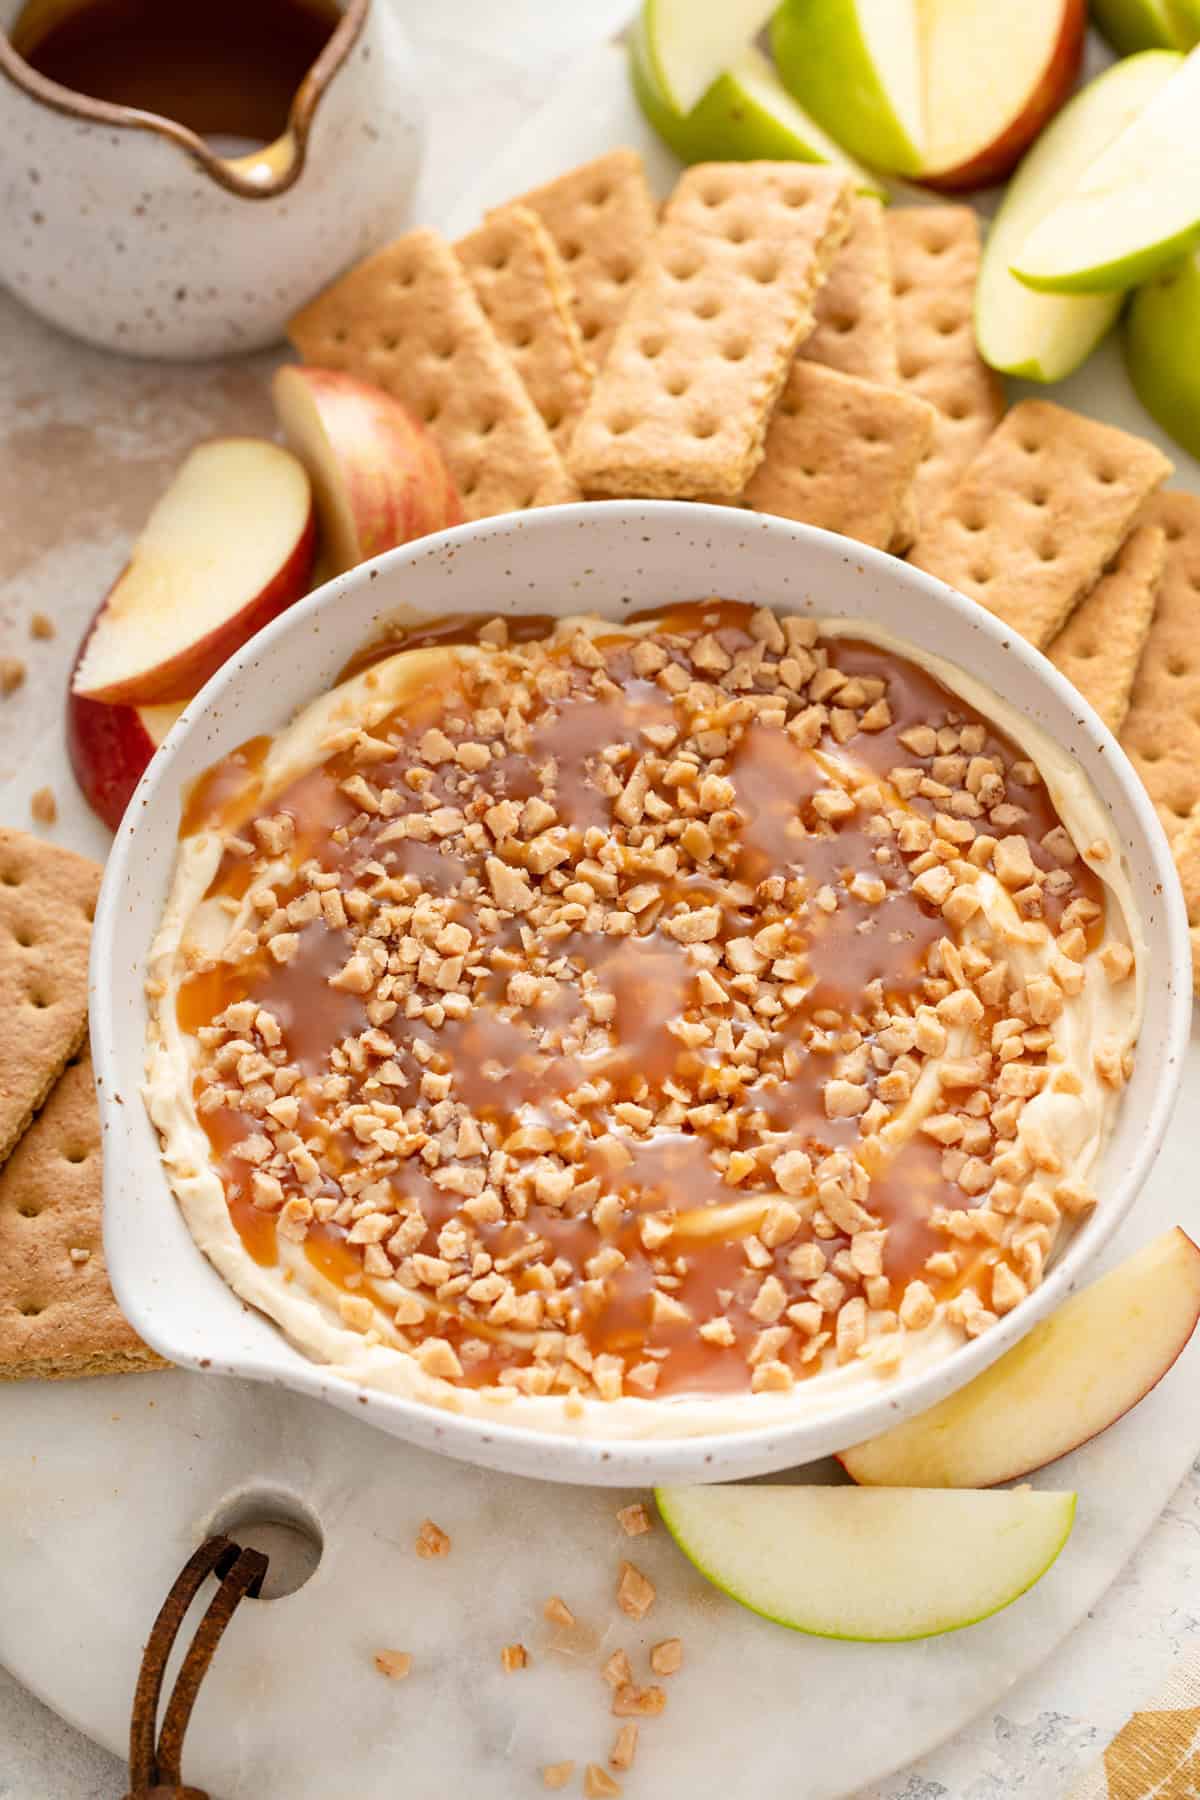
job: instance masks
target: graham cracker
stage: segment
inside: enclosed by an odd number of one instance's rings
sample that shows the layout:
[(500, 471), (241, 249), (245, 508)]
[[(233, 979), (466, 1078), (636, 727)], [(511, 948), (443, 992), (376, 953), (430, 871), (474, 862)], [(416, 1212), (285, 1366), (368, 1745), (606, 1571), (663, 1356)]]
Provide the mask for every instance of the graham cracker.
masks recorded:
[(67, 1063), (84, 1041), (87, 1025), (87, 970), (91, 923), (101, 876), (100, 867), (73, 852), (15, 830), (0, 828), (0, 1117), (0, 1163), (8, 1155)]
[(570, 446), (568, 467), (586, 493), (733, 500), (740, 497), (761, 459), (768, 422), (799, 344), (811, 330), (813, 297), (847, 229), (852, 187), (838, 172), (804, 163), (697, 164), (681, 176), (633, 287), (632, 296)]
[(551, 182), (519, 196), (513, 204), (532, 210), (545, 225), (568, 271), (576, 316), (593, 370), (602, 366), (629, 298), (630, 286), (657, 228), (658, 210), (640, 155), (631, 148), (619, 148), (565, 173)]
[(862, 195), (851, 203), (849, 232), (832, 263), (814, 304), (815, 327), (799, 349), (800, 358), (822, 364), (842, 373), (890, 387), (899, 383), (899, 367), (890, 257), (881, 201)]
[(890, 252), (900, 379), (907, 390), (933, 405), (939, 414), (930, 451), (914, 485), (914, 502), (919, 512), (933, 506), (990, 435), (1005, 411), (1001, 380), (980, 358), (974, 336), (974, 300), (981, 255), (979, 221), (973, 209), (962, 205), (891, 207), (884, 218)]
[(1143, 503), (1172, 469), (1168, 461), (1150, 442), (1045, 401), (1026, 399), (1013, 408), (965, 470), (936, 512), (924, 519), (908, 560), (965, 592), (1041, 650), (1051, 642), (1119, 549)]
[(924, 403), (894, 388), (882, 387), (798, 358), (794, 363), (768, 430), (764, 458), (742, 497), (747, 507), (825, 528), (883, 549), (892, 544), (907, 493), (933, 430), (933, 410)]
[(547, 430), (505, 350), (501, 346), (452, 247), (435, 231), (423, 229), (405, 235), (348, 272), (296, 315), (289, 325), (289, 337), (306, 362), (350, 373), (391, 393), (433, 431), (461, 496), (465, 518), (472, 519), (578, 498)]
[(1200, 815), (1200, 640), (1197, 629), (1200, 618), (1200, 496), (1171, 490), (1153, 496), (1139, 516), (1139, 522), (1160, 526), (1166, 534), (1165, 564), (1154, 617), (1144, 647), (1120, 740), (1143, 780), (1172, 844), (1189, 818)]
[(505, 349), (560, 453), (564, 452), (592, 385), (591, 367), (574, 313), (569, 277), (549, 234), (535, 212), (516, 205), (491, 212), (486, 223), (454, 246), (495, 334)]
[(1200, 813), (1181, 825), (1176, 832), (1171, 847), (1183, 890), (1186, 905), (1192, 956), (1192, 979), (1194, 993), (1200, 998)]
[(118, 1310), (107, 1276), (101, 1233), (101, 1133), (90, 1058), (86, 1051), (65, 1068), (45, 1106), (0, 1171), (0, 1379), (44, 1378), (60, 1379), (167, 1367), (137, 1336)]
[(1111, 567), (1075, 611), (1048, 649), (1049, 659), (1083, 695), (1114, 734), (1119, 733), (1128, 711), (1139, 661), (1154, 615), (1156, 598), (1165, 562), (1165, 532), (1157, 525), (1141, 525), (1130, 533)]

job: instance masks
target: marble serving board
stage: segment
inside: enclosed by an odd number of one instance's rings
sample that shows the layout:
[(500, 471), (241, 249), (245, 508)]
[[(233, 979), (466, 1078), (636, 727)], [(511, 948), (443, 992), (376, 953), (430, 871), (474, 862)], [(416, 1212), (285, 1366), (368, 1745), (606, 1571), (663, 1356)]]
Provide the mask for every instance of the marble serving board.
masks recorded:
[[(548, 1760), (603, 1761), (615, 1730), (598, 1664), (618, 1644), (637, 1654), (665, 1635), (681, 1635), (686, 1655), (663, 1718), (646, 1722), (626, 1793), (664, 1800), (726, 1800), (772, 1787), (799, 1800), (831, 1800), (863, 1791), (954, 1733), (1036, 1666), (1092, 1608), (1162, 1510), (1200, 1445), (1200, 1341), (1145, 1402), (1110, 1432), (1036, 1478), (1038, 1485), (1078, 1489), (1079, 1518), (1068, 1548), (1045, 1580), (1013, 1607), (964, 1633), (909, 1646), (873, 1647), (800, 1638), (743, 1612), (698, 1579), (659, 1529), (630, 1545), (614, 1520), (624, 1495), (520, 1481), (431, 1457), (322, 1406), (273, 1389), (177, 1372), (130, 1379), (16, 1386), (0, 1391), (0, 1661), (74, 1725), (122, 1755), (140, 1646), (169, 1582), (204, 1531), (254, 1516), (292, 1516), (323, 1546), (312, 1579), (285, 1597), (244, 1605), (226, 1638), (193, 1717), (185, 1773), (220, 1800), (327, 1800), (334, 1795), (432, 1800), (451, 1790), (501, 1800), (542, 1792), (537, 1771)], [(29, 679), (0, 712), (0, 821), (28, 828), (31, 792), (49, 784), (60, 804), (55, 839), (102, 858), (109, 840), (74, 791), (62, 743), (62, 698), (76, 641), (169, 471), (195, 440), (220, 432), (270, 432), (269, 358), (201, 369), (132, 365), (66, 342), (0, 296), (0, 649), (24, 657)], [(664, 192), (676, 169), (630, 104), (620, 53), (592, 54), (445, 219), (450, 234), (469, 228), (486, 207), (617, 143), (637, 143)], [(1178, 1116), (1149, 1184), (1105, 1264), (1176, 1222), (1198, 1231), (1190, 1124), (1200, 1100), (1200, 1041), (1192, 1043)], [(1056, 398), (1154, 437), (1108, 345)], [(632, 1627), (613, 1604), (617, 1562), (630, 1553), (658, 1584), (658, 1603), (642, 1627)], [(414, 1555), (415, 1532), (427, 1514), (452, 1534), (451, 1555), (430, 1563)], [(540, 1612), (552, 1592), (565, 1595), (581, 1630), (556, 1644)], [(375, 1650), (410, 1650), (413, 1675), (397, 1686), (373, 1671)], [(524, 1641), (532, 1666), (516, 1676), (501, 1672), (500, 1648)], [(49, 644), (27, 636), (34, 610), (53, 615), (59, 635)], [(1200, 468), (1177, 455), (1179, 484), (1200, 489)], [(295, 1560), (276, 1535), (276, 1568)], [(827, 1464), (801, 1478), (835, 1479)]]

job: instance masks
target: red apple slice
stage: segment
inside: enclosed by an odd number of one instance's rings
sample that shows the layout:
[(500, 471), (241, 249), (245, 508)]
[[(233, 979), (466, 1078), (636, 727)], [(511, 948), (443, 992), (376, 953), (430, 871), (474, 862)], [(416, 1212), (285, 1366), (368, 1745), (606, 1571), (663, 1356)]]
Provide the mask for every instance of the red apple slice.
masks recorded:
[(104, 823), (115, 832), (144, 769), (187, 703), (183, 701), (139, 708), (123, 704), (109, 705), (69, 693), (67, 707), (67, 746), (73, 773), (86, 802)]
[[(124, 704), (111, 705), (81, 697), (69, 683), (66, 712), (66, 743), (73, 774), (87, 804), (111, 830), (116, 830), (140, 776), (186, 704), (186, 700), (141, 708)], [(75, 658), (75, 671), (83, 660), (105, 607), (100, 606), (89, 625)]]
[(91, 701), (150, 705), (187, 699), (238, 648), (307, 590), (316, 548), (316, 517), (309, 480), (301, 463), (283, 448), (262, 440), (229, 438), (202, 444), (189, 455), (136, 541), (128, 564), (109, 592), (75, 674), (72, 692)]
[(1070, 1299), (974, 1381), (928, 1411), (876, 1438), (843, 1453), (839, 1460), (857, 1483), (870, 1486), (987, 1487), (1028, 1474), (1089, 1441), (1126, 1413), (1156, 1385), (1185, 1347), (1200, 1317), (1200, 1248), (1178, 1227), (1159, 1236), (1092, 1285)]
[(272, 386), (276, 409), (288, 443), (307, 468), (315, 492), (321, 521), (323, 545), (332, 573), (338, 573), (398, 545), (462, 521), (460, 499), (436, 442), (399, 402), (381, 390), (341, 372), (306, 366), (289, 366), (278, 370)]
[(985, 187), (1005, 177), (1051, 116), (1065, 103), (1079, 72), (1086, 26), (1086, 0), (978, 0), (964, 7), (961, 0), (928, 0), (923, 15), (921, 52), (924, 72), (926, 134), (923, 167), (915, 179), (945, 192)]

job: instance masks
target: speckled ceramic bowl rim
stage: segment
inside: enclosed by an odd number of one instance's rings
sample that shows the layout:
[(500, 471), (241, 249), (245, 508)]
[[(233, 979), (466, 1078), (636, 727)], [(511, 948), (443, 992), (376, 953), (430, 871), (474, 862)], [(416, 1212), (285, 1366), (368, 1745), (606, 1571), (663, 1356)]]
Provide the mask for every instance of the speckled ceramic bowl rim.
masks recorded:
[[(91, 1032), (104, 1135), (105, 1249), (114, 1290), (131, 1323), (161, 1354), (184, 1366), (272, 1382), (336, 1404), (407, 1440), (493, 1468), (551, 1479), (609, 1484), (750, 1477), (826, 1456), (936, 1402), (978, 1373), (1070, 1294), (1132, 1206), (1165, 1134), (1179, 1081), (1191, 1017), (1190, 952), (1184, 903), (1164, 834), (1138, 777), (1105, 726), (1049, 662), (974, 603), (906, 563), (826, 532), (739, 510), (672, 502), (611, 502), (547, 509), (472, 523), (388, 553), (337, 578), (283, 614), (217, 673), (180, 718), (137, 788), (109, 858), (96, 915), (91, 962)], [(1115, 820), (1150, 946), (1145, 1028), (1130, 1090), (1105, 1160), (1121, 1145), (1121, 1168), (1096, 1211), (1074, 1236), (1039, 1289), (990, 1331), (921, 1374), (863, 1388), (852, 1405), (827, 1414), (718, 1436), (656, 1439), (578, 1439), (449, 1412), (377, 1390), (361, 1391), (294, 1349), (274, 1326), (240, 1302), (194, 1245), (178, 1212), (138, 1093), (145, 1022), (144, 963), (172, 870), (180, 784), (237, 742), (285, 723), (288, 656), (304, 650), (304, 698), (321, 691), (354, 650), (411, 599), (406, 586), (424, 579), (447, 590), (436, 611), (454, 610), (453, 579), (484, 589), (488, 611), (544, 611), (546, 590), (570, 586), (572, 608), (626, 609), (711, 592), (820, 613), (872, 619), (966, 669), (1056, 737), (1080, 761)], [(851, 610), (823, 590), (840, 585), (857, 597)]]

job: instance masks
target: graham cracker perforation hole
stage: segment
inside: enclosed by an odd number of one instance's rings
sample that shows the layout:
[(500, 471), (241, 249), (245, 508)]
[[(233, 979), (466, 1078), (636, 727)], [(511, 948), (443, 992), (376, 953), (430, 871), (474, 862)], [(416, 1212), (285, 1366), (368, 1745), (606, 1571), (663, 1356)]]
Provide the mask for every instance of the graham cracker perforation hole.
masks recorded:
[(568, 263), (576, 261), (582, 253), (582, 246), (574, 240), (568, 240), (559, 245), (561, 257)]
[(598, 208), (606, 204), (611, 196), (611, 189), (607, 184), (603, 184), (591, 191), (588, 197), (588, 203), (592, 206)]
[(752, 278), (761, 285), (769, 285), (777, 280), (779, 273), (779, 261), (772, 253), (765, 256), (760, 255), (757, 261), (752, 264), (750, 271)]
[(62, 1154), (64, 1160), (72, 1165), (79, 1166), (87, 1161), (90, 1153), (86, 1145), (72, 1144), (63, 1149)]
[(855, 330), (859, 323), (858, 315), (844, 314), (830, 321), (833, 330), (839, 335), (846, 335)]
[(17, 1310), (22, 1317), (35, 1318), (39, 1316), (46, 1310), (44, 1305), (39, 1301), (28, 1299), (19, 1303)]
[(25, 1201), (16, 1208), (19, 1217), (30, 1219), (35, 1218), (39, 1216), (42, 1208)]
[(47, 1010), (53, 1003), (52, 998), (41, 985), (35, 985), (27, 989), (27, 997), (30, 1004), (37, 1010)]
[(21, 882), (21, 873), (10, 865), (0, 872), (0, 883), (9, 887), (19, 886)]
[(1180, 678), (1189, 674), (1191, 665), (1186, 659), (1177, 655), (1167, 657), (1165, 666), (1167, 674), (1174, 678)]
[(16, 944), (22, 948), (30, 948), (34, 946), (37, 940), (31, 929), (23, 924), (14, 928), (13, 935)]

